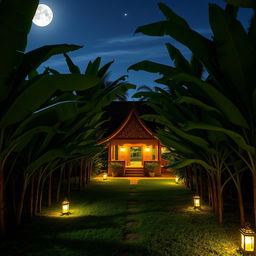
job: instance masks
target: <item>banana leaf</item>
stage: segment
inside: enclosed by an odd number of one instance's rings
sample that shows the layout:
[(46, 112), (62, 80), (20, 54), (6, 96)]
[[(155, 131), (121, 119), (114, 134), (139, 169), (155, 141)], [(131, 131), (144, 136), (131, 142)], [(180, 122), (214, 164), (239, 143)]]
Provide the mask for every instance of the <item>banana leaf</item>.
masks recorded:
[[(210, 23), (212, 30), (214, 34), (214, 40), (217, 46), (216, 50), (220, 69), (223, 75), (228, 77), (227, 82), (230, 81), (236, 88), (239, 94), (239, 98), (243, 100), (244, 104), (246, 103), (247, 95), (251, 94), (250, 86), (255, 84), (254, 66), (256, 65), (256, 53), (255, 49), (241, 23), (218, 6), (210, 3), (209, 8), (209, 13)], [(230, 88), (231, 90), (235, 90), (235, 88)], [(221, 79), (224, 79), (222, 75)]]
[(99, 69), (101, 62), (101, 57), (97, 57), (94, 62), (90, 61), (87, 66), (85, 73), (85, 74), (96, 75), (98, 74)]
[(169, 77), (178, 74), (178, 73), (177, 69), (166, 65), (160, 64), (150, 61), (143, 61), (141, 62), (140, 62), (130, 66), (128, 69), (128, 71), (130, 70), (139, 71), (141, 70), (153, 73), (157, 73), (167, 76), (165, 77)]
[(230, 122), (241, 127), (248, 128), (248, 124), (238, 108), (233, 104), (231, 100), (229, 100), (226, 96), (209, 84), (197, 78), (187, 74), (183, 73), (178, 75), (173, 78), (174, 80), (179, 81), (188, 82), (196, 84), (208, 97), (215, 106), (216, 107), (223, 113)]
[(175, 102), (179, 104), (181, 103), (185, 103), (197, 106), (201, 109), (206, 111), (215, 112), (219, 114), (219, 115), (223, 115), (222, 114), (218, 109), (206, 104), (199, 100), (195, 98), (184, 96), (181, 97)]
[(183, 72), (187, 72), (189, 73), (191, 72), (190, 68), (190, 64), (189, 63), (186, 59), (181, 53), (178, 49), (171, 44), (170, 43), (166, 43), (166, 47), (167, 47), (170, 58), (174, 61), (174, 64), (176, 68), (183, 71)]
[(162, 21), (147, 25), (138, 27), (135, 33), (141, 33), (152, 36), (161, 36), (168, 35), (170, 36), (184, 45), (188, 47), (205, 66), (209, 73), (213, 74), (213, 76), (219, 76), (218, 68), (214, 50), (214, 45), (212, 42), (195, 31), (189, 28), (189, 27), (184, 19), (182, 22), (182, 18), (177, 15), (166, 6), (166, 5), (162, 4), (162, 10), (165, 5), (165, 9), (169, 9), (172, 14), (167, 21)]
[(106, 74), (111, 65), (115, 62), (113, 61), (110, 62), (106, 64), (102, 67), (99, 69), (98, 73), (98, 77), (103, 78), (105, 75), (106, 77)]
[(83, 47), (79, 46), (66, 44), (60, 44), (58, 45), (49, 45), (41, 47), (26, 53), (24, 55), (21, 63), (20, 66), (15, 74), (15, 78), (13, 84), (19, 83), (25, 79), (27, 75), (31, 73), (31, 71), (36, 70), (42, 63), (46, 61), (53, 56), (64, 53), (77, 50)]
[(58, 90), (64, 91), (81, 90), (85, 90), (96, 85), (100, 80), (96, 77), (81, 75), (56, 75), (54, 76), (43, 76), (32, 81), (29, 81), (28, 84), (27, 89), (22, 92), (11, 105), (2, 118), (0, 122), (0, 127), (7, 127), (8, 125), (16, 123), (23, 120), (26, 117), (34, 112), (48, 99)]
[(81, 72), (78, 66), (75, 65), (69, 56), (65, 53), (64, 54), (66, 61), (67, 64), (70, 72), (72, 74), (81, 74)]
[(223, 133), (225, 134), (233, 140), (237, 145), (245, 150), (250, 152), (254, 154), (256, 153), (256, 151), (255, 147), (248, 144), (241, 135), (231, 130), (226, 129), (221, 127), (214, 126), (202, 123), (199, 123), (187, 122), (183, 129), (186, 131), (189, 131), (195, 129), (213, 131)]
[(179, 169), (183, 168), (192, 164), (198, 164), (202, 166), (207, 170), (213, 171), (214, 173), (215, 169), (215, 168), (209, 165), (209, 164), (202, 160), (198, 159), (184, 159), (186, 160), (181, 160), (174, 163), (170, 165), (165, 167), (166, 168), (170, 168)]
[(204, 149), (205, 150), (209, 150), (209, 143), (201, 137), (190, 134), (187, 133), (182, 130), (169, 121), (169, 120), (162, 116), (155, 115), (151, 115), (147, 114), (149, 115), (142, 115), (142, 117), (141, 118), (148, 121), (155, 121), (159, 123), (167, 126), (172, 132), (176, 134), (184, 140), (185, 140), (195, 145)]
[(30, 173), (35, 171), (36, 170), (37, 170), (44, 165), (53, 161), (59, 158), (60, 159), (64, 159), (68, 156), (66, 152), (64, 150), (60, 149), (51, 149), (39, 157), (28, 165), (25, 171), (25, 173)]
[(27, 0), (22, 1), (18, 0), (2, 0), (0, 3), (0, 29), (1, 33), (0, 44), (0, 71), (0, 102), (7, 97), (10, 91), (9, 80), (14, 72), (16, 68), (20, 63), (22, 59), (27, 43), (27, 34), (29, 33), (32, 22), (33, 17), (38, 6), (39, 0), (33, 0), (35, 1)]
[(175, 150), (183, 155), (194, 155), (194, 150), (189, 146), (184, 143), (182, 143), (182, 141), (174, 137), (170, 136), (167, 137), (166, 135), (163, 136), (159, 134), (157, 134), (158, 137), (162, 143), (168, 147), (171, 147), (175, 149)]

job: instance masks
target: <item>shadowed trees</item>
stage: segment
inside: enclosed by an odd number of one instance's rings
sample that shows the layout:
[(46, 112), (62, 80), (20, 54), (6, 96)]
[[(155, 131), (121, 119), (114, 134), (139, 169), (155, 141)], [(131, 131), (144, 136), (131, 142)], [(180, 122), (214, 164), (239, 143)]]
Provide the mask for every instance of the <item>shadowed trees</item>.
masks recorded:
[[(255, 33), (255, 13), (253, 15), (249, 29), (245, 29), (237, 17), (238, 7), (227, 4), (225, 10), (214, 4), (209, 4), (209, 19), (213, 35), (212, 39), (208, 39), (190, 28), (187, 22), (164, 4), (160, 3), (159, 6), (166, 19), (162, 21), (140, 27), (135, 31), (152, 36), (162, 36), (167, 35), (181, 43), (190, 49), (198, 65), (191, 65), (173, 45), (167, 44), (169, 54), (176, 66), (168, 66), (148, 61), (144, 61), (131, 66), (129, 69), (146, 71), (161, 74), (162, 78), (155, 81), (165, 86), (165, 90), (158, 88), (158, 93), (151, 92), (137, 93), (135, 97), (149, 97), (149, 105), (153, 107), (158, 115), (152, 116), (145, 116), (146, 119), (153, 119), (160, 123), (163, 128), (158, 133), (163, 143), (175, 149), (183, 159), (172, 166), (176, 168), (181, 168), (195, 163), (203, 166), (211, 178), (211, 188), (213, 188), (213, 195), (220, 223), (222, 222), (222, 193), (225, 186), (230, 180), (234, 181), (238, 193), (241, 217), (241, 224), (244, 224), (243, 203), (240, 180), (240, 174), (249, 169), (253, 177), (254, 207), (254, 215), (256, 219), (256, 144), (255, 123), (256, 117), (255, 106), (255, 80), (254, 69), (256, 62)], [(236, 5), (241, 4), (255, 8), (249, 0), (246, 4), (239, 1), (234, 1)], [(202, 69), (200, 64), (205, 71), (203, 76), (199, 75)]]
[(1, 115), (0, 124), (0, 233), (4, 235), (6, 228), (6, 216), (12, 223), (14, 219), (19, 225), (24, 211), (25, 198), (29, 197), (29, 202), (25, 206), (30, 208), (30, 215), (34, 215), (41, 210), (43, 193), (45, 192), (45, 184), (48, 184), (48, 204), (51, 205), (52, 186), (53, 178), (59, 177), (57, 192), (59, 198), (62, 180), (67, 181), (69, 194), (72, 171), (77, 161), (86, 161), (85, 175), (90, 175), (94, 157), (103, 149), (95, 144), (102, 135), (101, 126), (105, 121), (102, 117), (104, 107), (116, 99), (117, 93), (121, 95), (134, 86), (126, 83), (116, 83), (106, 88), (99, 86), (102, 81), (102, 77), (110, 65), (105, 66), (100, 69), (100, 61), (97, 70), (93, 69), (95, 65), (92, 63), (90, 72), (83, 74), (74, 71), (69, 74), (60, 74), (49, 68), (42, 74), (38, 74), (36, 70), (41, 64), (52, 56), (58, 54), (63, 54), (81, 48), (80, 46), (63, 44), (44, 46), (29, 52), (25, 52), (27, 37), (31, 26), (31, 22), (39, 1), (3, 0), (0, 4), (0, 27), (2, 32), (0, 45), (1, 56), (0, 65), (1, 70), (0, 81), (0, 111)]

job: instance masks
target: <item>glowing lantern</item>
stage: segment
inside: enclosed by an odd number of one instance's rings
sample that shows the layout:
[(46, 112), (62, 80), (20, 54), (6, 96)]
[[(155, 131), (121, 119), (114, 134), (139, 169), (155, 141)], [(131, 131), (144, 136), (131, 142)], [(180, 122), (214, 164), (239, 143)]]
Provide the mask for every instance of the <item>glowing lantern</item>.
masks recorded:
[(200, 197), (199, 195), (196, 195), (193, 197), (194, 201), (194, 209), (200, 209), (201, 206)]
[[(241, 250), (243, 254), (244, 255), (248, 255), (250, 254), (255, 253), (255, 238), (256, 234), (254, 230), (252, 230), (251, 226), (250, 228), (250, 224), (246, 224), (245, 227), (244, 227), (240, 229), (241, 237)], [(252, 254), (254, 255), (256, 254)]]
[(103, 176), (103, 180), (107, 180), (108, 175), (106, 174), (108, 173), (104, 173)]
[(175, 180), (176, 184), (178, 184), (179, 178), (180, 177), (176, 177)]
[(150, 147), (146, 147), (145, 150), (146, 152), (150, 152)]
[(65, 198), (65, 199), (62, 203), (62, 215), (70, 215), (71, 214), (69, 210), (70, 206), (70, 205), (69, 201)]
[(125, 152), (125, 148), (124, 147), (120, 147), (120, 151), (123, 152)]

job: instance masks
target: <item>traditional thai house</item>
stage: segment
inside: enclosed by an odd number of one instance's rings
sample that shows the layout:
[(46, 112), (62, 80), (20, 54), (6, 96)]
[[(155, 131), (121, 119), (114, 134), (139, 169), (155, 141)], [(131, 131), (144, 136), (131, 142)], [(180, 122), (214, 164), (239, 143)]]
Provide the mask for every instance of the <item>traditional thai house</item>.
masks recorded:
[[(106, 147), (108, 152), (108, 175), (119, 176), (150, 176), (154, 172), (154, 176), (161, 176), (163, 171), (164, 173), (169, 172), (162, 168), (166, 164), (166, 160), (162, 159), (162, 150), (165, 149), (158, 138), (153, 133), (151, 129), (154, 125), (143, 122), (139, 115), (147, 113), (148, 107), (143, 106), (141, 102), (114, 102), (108, 111), (112, 117), (110, 121), (114, 123), (118, 120), (116, 127), (112, 129), (105, 138), (99, 142), (99, 144), (106, 143)], [(127, 115), (125, 117), (123, 112)]]

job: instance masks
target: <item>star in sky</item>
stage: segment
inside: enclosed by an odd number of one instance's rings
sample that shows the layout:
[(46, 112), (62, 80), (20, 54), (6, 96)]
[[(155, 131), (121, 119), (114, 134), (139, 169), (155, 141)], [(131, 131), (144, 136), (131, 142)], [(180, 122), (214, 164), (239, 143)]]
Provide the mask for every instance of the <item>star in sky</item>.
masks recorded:
[(125, 12), (124, 15), (124, 17), (127, 17), (128, 15), (129, 14)]

